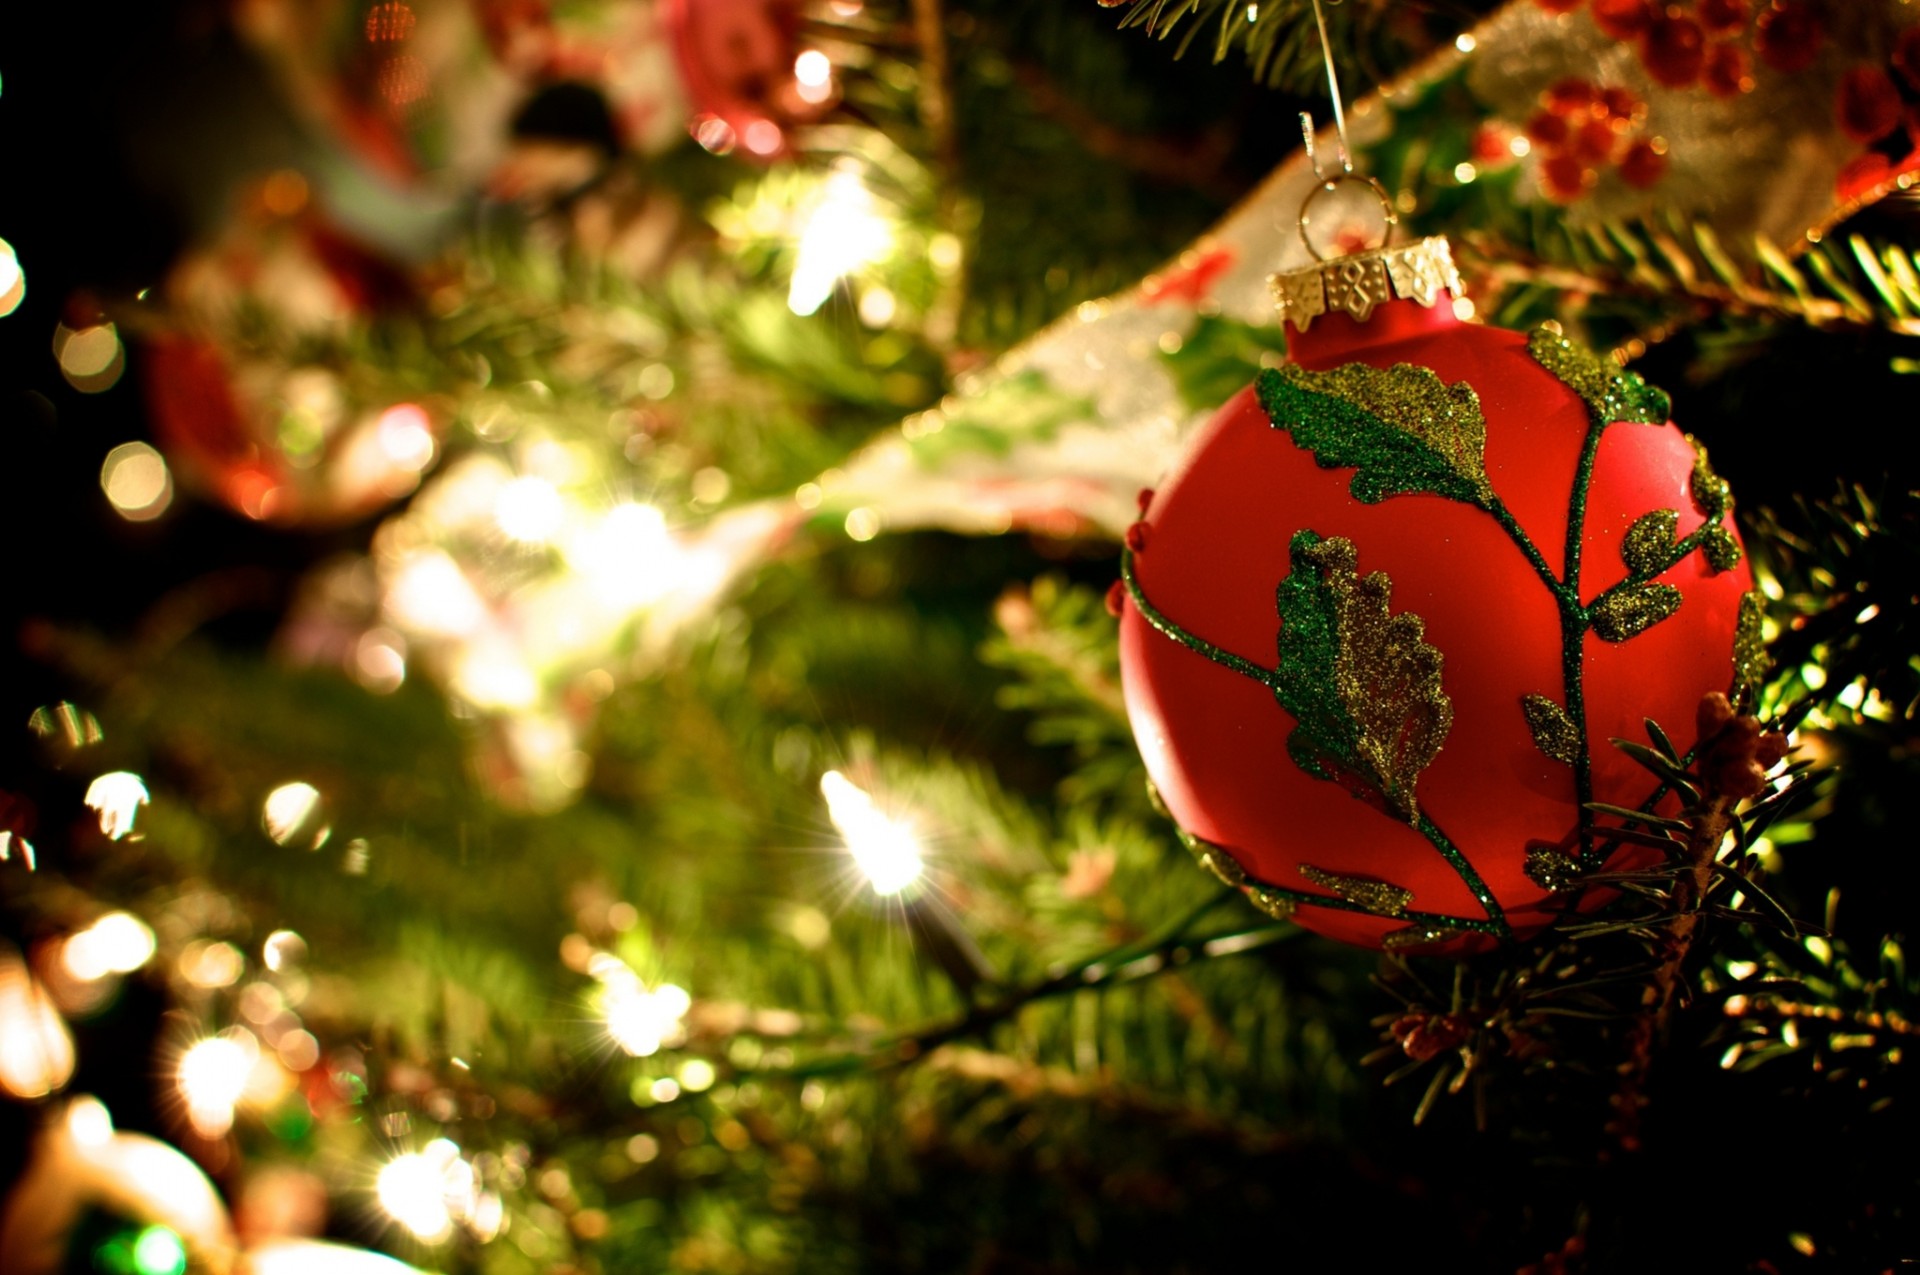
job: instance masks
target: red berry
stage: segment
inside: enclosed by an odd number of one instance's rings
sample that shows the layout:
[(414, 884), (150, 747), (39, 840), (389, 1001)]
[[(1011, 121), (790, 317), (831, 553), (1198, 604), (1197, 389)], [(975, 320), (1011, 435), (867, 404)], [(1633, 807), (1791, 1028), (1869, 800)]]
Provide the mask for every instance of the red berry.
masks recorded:
[(1646, 30), (1641, 47), (1641, 59), (1649, 73), (1658, 83), (1670, 88), (1686, 88), (1699, 80), (1706, 61), (1706, 36), (1699, 23), (1687, 17), (1666, 16), (1658, 19)]
[(1642, 113), (1644, 104), (1630, 91), (1622, 87), (1615, 86), (1605, 89), (1602, 94), (1599, 106), (1607, 115), (1620, 120), (1632, 120)]
[(1618, 138), (1613, 121), (1603, 117), (1591, 117), (1576, 130), (1568, 147), (1568, 153), (1584, 164), (1603, 166), (1611, 161)]
[(1604, 34), (1617, 40), (1632, 39), (1646, 29), (1654, 19), (1654, 12), (1650, 0), (1594, 0), (1592, 14), (1594, 22)]
[(1730, 34), (1744, 29), (1751, 15), (1750, 0), (1698, 0), (1696, 10), (1698, 21), (1712, 34)]
[(1566, 144), (1570, 130), (1567, 122), (1563, 117), (1545, 112), (1539, 112), (1526, 125), (1527, 137), (1537, 145), (1548, 150), (1556, 150)]
[(1579, 7), (1583, 0), (1534, 0), (1535, 5), (1544, 11), (1554, 14), (1562, 14), (1570, 12)]
[(1105, 607), (1109, 614), (1117, 618), (1122, 614), (1127, 593), (1123, 580), (1115, 580), (1105, 595)]
[(1619, 164), (1621, 180), (1638, 189), (1646, 189), (1658, 183), (1665, 174), (1668, 164), (1663, 141), (1640, 139), (1631, 145)]
[(1567, 77), (1555, 82), (1542, 94), (1542, 102), (1548, 111), (1563, 116), (1586, 110), (1599, 98), (1599, 92), (1592, 82), (1574, 77)]
[(1836, 178), (1835, 186), (1837, 198), (1847, 201), (1863, 195), (1885, 183), (1893, 174), (1892, 164), (1886, 156), (1872, 150), (1858, 156), (1843, 166)]
[(1143, 487), (1138, 492), (1136, 498), (1137, 507), (1142, 515), (1146, 513), (1155, 495), (1155, 489), (1150, 487)]
[(1489, 123), (1477, 128), (1471, 143), (1471, 158), (1477, 165), (1492, 166), (1511, 161), (1513, 157), (1510, 143), (1511, 131), (1505, 125)]
[(1870, 143), (1890, 133), (1900, 123), (1902, 106), (1898, 91), (1887, 73), (1876, 67), (1863, 65), (1850, 69), (1842, 76), (1837, 97), (1836, 116), (1842, 131), (1857, 142)]
[(1811, 65), (1817, 57), (1824, 32), (1820, 19), (1806, 8), (1776, 0), (1760, 15), (1755, 31), (1754, 47), (1760, 58), (1776, 71), (1787, 74), (1797, 73)]
[(1597, 183), (1597, 173), (1571, 155), (1562, 154), (1550, 157), (1541, 166), (1540, 170), (1543, 189), (1548, 198), (1557, 203), (1572, 203), (1581, 197)]
[(1722, 98), (1731, 98), (1752, 90), (1755, 86), (1749, 58), (1745, 50), (1736, 42), (1728, 41), (1713, 45), (1708, 52), (1703, 77), (1705, 87), (1712, 95)]
[(1125, 534), (1124, 540), (1127, 548), (1134, 553), (1142, 552), (1146, 546), (1149, 528), (1147, 523), (1143, 521), (1137, 521), (1129, 526)]
[(1910, 87), (1920, 91), (1920, 24), (1905, 29), (1896, 40), (1891, 60), (1894, 67)]

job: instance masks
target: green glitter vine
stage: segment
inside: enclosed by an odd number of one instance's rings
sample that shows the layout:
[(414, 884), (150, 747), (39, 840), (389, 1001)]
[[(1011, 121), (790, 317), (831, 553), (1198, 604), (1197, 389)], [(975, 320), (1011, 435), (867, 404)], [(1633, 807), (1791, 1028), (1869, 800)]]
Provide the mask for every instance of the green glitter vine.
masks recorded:
[[(1417, 615), (1390, 613), (1391, 582), (1383, 573), (1357, 574), (1357, 553), (1349, 541), (1301, 531), (1290, 546), (1291, 569), (1275, 593), (1281, 620), (1279, 669), (1267, 669), (1188, 632), (1153, 606), (1139, 583), (1132, 551), (1122, 551), (1122, 579), (1134, 606), (1153, 628), (1186, 648), (1271, 689), (1297, 723), (1288, 741), (1289, 755), (1304, 772), (1372, 799), (1421, 834), (1445, 859), (1487, 913), (1486, 921), (1425, 914), (1426, 926), (1511, 936), (1496, 898), (1461, 851), (1413, 801), (1414, 781), (1437, 753), (1452, 719), (1451, 705), (1440, 688), (1441, 654), (1423, 641), (1424, 624)], [(1230, 855), (1182, 831), (1183, 840), (1205, 867), (1273, 916), (1280, 907), (1305, 904), (1412, 918), (1416, 913), (1363, 906), (1352, 897), (1289, 890), (1250, 878)], [(1376, 905), (1387, 896), (1368, 895)]]

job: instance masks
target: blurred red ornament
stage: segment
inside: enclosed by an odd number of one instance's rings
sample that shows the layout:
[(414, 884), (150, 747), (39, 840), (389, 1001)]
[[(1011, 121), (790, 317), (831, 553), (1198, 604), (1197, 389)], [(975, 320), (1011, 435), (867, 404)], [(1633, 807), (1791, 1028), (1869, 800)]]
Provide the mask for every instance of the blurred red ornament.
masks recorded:
[(1628, 89), (1618, 86), (1612, 86), (1603, 90), (1597, 107), (1615, 119), (1632, 121), (1644, 114), (1644, 103)]
[(1705, 32), (1699, 23), (1688, 17), (1667, 15), (1657, 19), (1646, 29), (1641, 46), (1641, 60), (1654, 80), (1668, 88), (1685, 88), (1699, 81), (1707, 56)]
[(801, 7), (799, 0), (666, 0), (664, 12), (680, 73), (697, 108), (711, 118), (723, 122), (748, 153), (766, 161), (783, 155), (790, 149), (786, 131), (793, 124), (818, 114), (825, 101), (796, 79)]
[(1597, 184), (1598, 173), (1571, 154), (1552, 155), (1540, 165), (1540, 172), (1543, 189), (1548, 198), (1558, 203), (1570, 203), (1579, 199)]
[(1630, 185), (1641, 189), (1650, 188), (1663, 178), (1668, 168), (1668, 159), (1663, 149), (1654, 141), (1639, 139), (1630, 145), (1619, 166), (1620, 178)]
[(1604, 165), (1610, 162), (1619, 138), (1612, 121), (1604, 117), (1590, 117), (1575, 130), (1567, 153), (1585, 165)]
[(1235, 259), (1235, 251), (1223, 245), (1205, 249), (1193, 249), (1183, 253), (1173, 269), (1148, 276), (1141, 284), (1140, 299), (1144, 305), (1155, 305), (1168, 301), (1178, 301), (1197, 306), (1205, 300), (1218, 280), (1230, 267)]
[(1843, 201), (1859, 198), (1892, 179), (1894, 172), (1893, 163), (1884, 155), (1870, 151), (1856, 157), (1844, 165), (1836, 177), (1835, 186), (1836, 196)]
[(1595, 23), (1603, 33), (1617, 40), (1628, 40), (1640, 35), (1653, 22), (1655, 15), (1651, 0), (1594, 0), (1592, 15)]
[(1743, 30), (1751, 18), (1751, 6), (1749, 0), (1698, 0), (1695, 12), (1700, 23), (1708, 32), (1718, 35), (1730, 34)]
[(1570, 130), (1566, 118), (1543, 110), (1534, 116), (1527, 122), (1526, 133), (1533, 143), (1547, 149), (1558, 149), (1566, 144)]
[(1824, 36), (1824, 27), (1819, 17), (1806, 6), (1784, 0), (1775, 1), (1760, 14), (1755, 30), (1754, 48), (1761, 60), (1774, 70), (1788, 74), (1805, 70), (1817, 59)]
[(1870, 143), (1878, 140), (1894, 130), (1902, 119), (1902, 103), (1898, 89), (1884, 71), (1875, 66), (1856, 66), (1842, 74), (1837, 94), (1836, 117), (1842, 132), (1857, 142)]
[[(1736, 620), (1752, 582), (1736, 541), (1725, 488), (1667, 416), (1666, 398), (1613, 364), (1542, 331), (1529, 336), (1459, 320), (1430, 242), (1344, 260), (1282, 278), (1291, 364), (1267, 373), (1221, 408), (1150, 503), (1143, 549), (1128, 554), (1120, 646), (1127, 712), (1157, 793), (1201, 859), (1264, 908), (1346, 943), (1459, 952), (1537, 931), (1579, 896), (1579, 865), (1644, 863), (1645, 850), (1581, 851), (1584, 800), (1638, 807), (1655, 782), (1609, 740), (1644, 737), (1648, 717), (1685, 737), (1703, 693), (1730, 685)], [(1380, 287), (1350, 290), (1372, 268)]]
[(1755, 86), (1748, 54), (1737, 42), (1728, 41), (1713, 45), (1709, 50), (1703, 74), (1703, 82), (1709, 93), (1719, 98), (1730, 98), (1752, 90)]

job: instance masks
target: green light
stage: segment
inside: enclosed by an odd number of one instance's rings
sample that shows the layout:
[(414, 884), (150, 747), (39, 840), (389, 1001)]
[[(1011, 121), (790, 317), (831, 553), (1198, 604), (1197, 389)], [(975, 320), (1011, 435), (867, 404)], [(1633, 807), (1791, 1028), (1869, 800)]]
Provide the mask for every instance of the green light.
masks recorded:
[(187, 1268), (187, 1255), (180, 1237), (170, 1229), (160, 1226), (151, 1226), (142, 1231), (135, 1240), (132, 1254), (135, 1271), (140, 1275), (183, 1275)]

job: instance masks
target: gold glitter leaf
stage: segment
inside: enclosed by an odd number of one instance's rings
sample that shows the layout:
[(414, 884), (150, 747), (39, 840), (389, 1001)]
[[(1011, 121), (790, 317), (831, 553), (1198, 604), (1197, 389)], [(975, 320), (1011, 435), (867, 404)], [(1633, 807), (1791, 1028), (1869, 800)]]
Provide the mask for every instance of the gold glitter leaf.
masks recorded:
[(1549, 758), (1570, 765), (1578, 761), (1581, 748), (1581, 737), (1577, 728), (1560, 705), (1552, 699), (1538, 693), (1528, 693), (1522, 697), (1523, 712), (1536, 745)]
[(1690, 492), (1697, 510), (1708, 519), (1717, 520), (1725, 516), (1732, 507), (1731, 486), (1712, 469), (1706, 448), (1689, 435), (1688, 440), (1695, 449), (1695, 461), (1690, 478)]
[(1382, 936), (1382, 945), (1385, 950), (1395, 952), (1438, 944), (1457, 936), (1461, 931), (1440, 925), (1423, 923), (1417, 923), (1404, 928), (1388, 932)]
[(1275, 919), (1284, 920), (1291, 918), (1296, 906), (1295, 901), (1287, 895), (1273, 888), (1256, 883), (1249, 883), (1245, 888), (1245, 896), (1256, 909)]
[(1420, 772), (1437, 756), (1453, 721), (1452, 705), (1442, 688), (1442, 653), (1424, 641), (1424, 622), (1415, 613), (1390, 613), (1391, 580), (1382, 572), (1357, 575), (1357, 551), (1351, 541), (1301, 530), (1290, 545), (1291, 572), (1278, 588), (1280, 662), (1273, 685), (1280, 703), (1297, 722), (1288, 739), (1288, 753), (1301, 769), (1318, 778), (1344, 783), (1359, 795), (1374, 796), (1410, 825), (1419, 823), (1414, 788)]
[(1587, 406), (1590, 422), (1598, 427), (1614, 423), (1664, 424), (1672, 407), (1665, 392), (1649, 385), (1636, 373), (1626, 370), (1618, 364), (1564, 338), (1558, 332), (1542, 327), (1530, 334), (1528, 349), (1535, 360), (1582, 399)]
[(1581, 872), (1577, 860), (1554, 844), (1536, 841), (1530, 845), (1527, 851), (1523, 869), (1528, 878), (1543, 889), (1555, 894), (1571, 889), (1580, 881)]
[(1735, 690), (1756, 693), (1772, 662), (1766, 651), (1764, 632), (1765, 602), (1758, 592), (1747, 592), (1742, 598), (1739, 607), (1733, 656)]
[(1676, 538), (1678, 511), (1671, 509), (1658, 509), (1642, 516), (1633, 523), (1622, 540), (1621, 553), (1623, 560), (1632, 572), (1644, 577), (1657, 576), (1677, 561)]
[(1413, 891), (1374, 878), (1339, 875), (1304, 863), (1299, 870), (1304, 879), (1374, 914), (1389, 916), (1402, 916), (1413, 899)]
[(1640, 584), (1615, 587), (1607, 591), (1590, 606), (1589, 615), (1593, 631), (1604, 640), (1611, 642), (1626, 641), (1676, 613), (1682, 602), (1681, 590), (1665, 584)]
[(1321, 468), (1354, 468), (1349, 490), (1360, 501), (1373, 504), (1397, 494), (1427, 493), (1486, 507), (1494, 500), (1484, 469), (1485, 421), (1476, 392), (1464, 381), (1448, 386), (1430, 369), (1402, 363), (1384, 371), (1357, 362), (1326, 371), (1311, 371), (1292, 365), (1259, 374), (1258, 393), (1276, 428), (1287, 431), (1296, 444), (1312, 452)]

